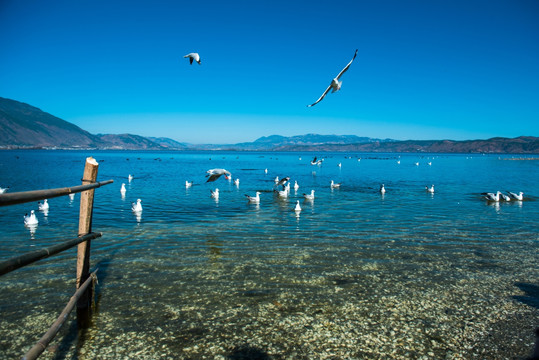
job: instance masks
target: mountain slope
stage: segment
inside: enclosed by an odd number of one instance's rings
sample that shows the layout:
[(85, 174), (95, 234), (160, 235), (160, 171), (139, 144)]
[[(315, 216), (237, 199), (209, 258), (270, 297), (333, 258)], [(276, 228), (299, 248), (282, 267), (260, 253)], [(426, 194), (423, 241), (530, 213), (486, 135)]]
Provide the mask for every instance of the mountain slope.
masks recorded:
[(30, 105), (16, 101), (0, 97), (0, 146), (37, 147), (98, 147), (102, 145), (99, 138), (73, 124), (56, 117)]
[(539, 137), (522, 136), (515, 138), (508, 138), (498, 137), (485, 140), (467, 140), (463, 141), (443, 140), (425, 140), (421, 141), (417, 140), (395, 141), (354, 144), (327, 144), (312, 146), (314, 145), (286, 145), (277, 147), (273, 150), (280, 151), (347, 151), (370, 152), (417, 152), (440, 153), (539, 153)]

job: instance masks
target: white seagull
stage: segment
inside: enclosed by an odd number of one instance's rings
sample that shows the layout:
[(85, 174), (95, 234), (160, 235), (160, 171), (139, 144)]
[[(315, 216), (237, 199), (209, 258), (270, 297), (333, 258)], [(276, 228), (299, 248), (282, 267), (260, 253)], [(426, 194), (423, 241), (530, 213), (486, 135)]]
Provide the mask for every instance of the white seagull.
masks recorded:
[(300, 212), (302, 210), (300, 205), (299, 200), (298, 200), (294, 209), (295, 212)]
[(10, 187), (2, 188), (0, 186), (0, 194), (2, 194), (6, 192), (9, 188)]
[(186, 188), (190, 188), (193, 184), (193, 182), (185, 181), (185, 186)]
[(137, 199), (137, 201), (135, 204), (133, 201), (132, 206), (132, 211), (135, 212), (142, 212), (142, 210), (141, 199)]
[(310, 105), (306, 106), (311, 107), (315, 105), (323, 99), (330, 90), (332, 90), (332, 94), (333, 93), (341, 89), (342, 83), (342, 81), (339, 81), (340, 77), (347, 71), (354, 60), (356, 58), (358, 50), (356, 49), (355, 53), (352, 59), (341, 71), (331, 82), (327, 89), (324, 92), (317, 101)]
[(332, 189), (336, 188), (340, 188), (341, 184), (339, 183), (334, 183), (334, 182), (332, 179), (331, 182), (330, 186)]
[(315, 197), (315, 190), (311, 190), (311, 193), (309, 194), (304, 193), (303, 195), (305, 199), (306, 200), (313, 201)]
[(519, 201), (522, 201), (523, 199), (523, 194), (524, 196), (523, 192), (519, 192), (518, 194), (512, 192), (508, 192), (511, 197)]
[(214, 190), (210, 190), (211, 196), (212, 198), (217, 199), (219, 198), (219, 189), (217, 188)]
[(131, 182), (133, 178), (133, 177), (130, 173), (128, 176), (128, 182)]
[(200, 65), (201, 64), (200, 55), (197, 53), (190, 53), (182, 57), (186, 58), (190, 58), (189, 59), (191, 66), (194, 60), (195, 61)]
[(503, 200), (509, 202), (507, 201), (511, 201), (511, 197), (508, 195), (501, 193), (500, 194), (500, 195)]
[(430, 193), (434, 193), (434, 185), (431, 185), (430, 189), (428, 186), (425, 186), (425, 190)]
[(385, 194), (386, 190), (384, 185), (383, 183), (380, 187), (380, 190), (379, 190), (381, 194)]
[(277, 193), (279, 197), (286, 198), (288, 197), (289, 193), (286, 188), (287, 187), (283, 187), (283, 190), (275, 190)]
[(75, 196), (75, 193), (70, 193), (69, 195), (70, 201), (73, 201)]
[(258, 204), (260, 201), (260, 193), (261, 192), (257, 191), (255, 196), (251, 196), (246, 194), (245, 195), (250, 203), (253, 203)]
[(27, 225), (34, 225), (38, 224), (38, 220), (33, 209), (30, 214), (31, 215), (25, 214), (24, 219), (24, 224)]
[(297, 181), (295, 181), (294, 188), (295, 192), (296, 191), (299, 189), (299, 185), (298, 185)]
[(501, 191), (497, 191), (496, 194), (492, 193), (482, 193), (482, 195), (485, 195), (485, 199), (489, 201), (499, 202), (500, 200)]
[(38, 209), (41, 211), (45, 211), (49, 210), (49, 205), (46, 198), (45, 200), (44, 198), (44, 202), (43, 203), (39, 202), (38, 203)]
[(239, 178), (236, 178), (234, 181), (235, 186), (238, 187), (239, 187), (240, 182)]
[(126, 192), (125, 183), (122, 183), (120, 191), (121, 193), (121, 195), (125, 195)]
[(231, 173), (228, 171), (224, 169), (211, 169), (207, 171), (207, 173), (206, 177), (208, 177), (207, 183), (208, 182), (212, 182), (216, 180), (222, 175), (224, 175), (227, 180), (231, 177)]

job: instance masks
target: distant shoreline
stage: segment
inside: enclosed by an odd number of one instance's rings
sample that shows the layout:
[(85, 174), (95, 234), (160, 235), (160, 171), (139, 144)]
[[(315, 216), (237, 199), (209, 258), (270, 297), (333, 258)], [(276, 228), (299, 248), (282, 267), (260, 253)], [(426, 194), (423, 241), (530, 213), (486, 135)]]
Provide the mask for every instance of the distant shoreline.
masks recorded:
[(327, 149), (315, 150), (311, 148), (303, 150), (293, 149), (289, 150), (281, 149), (276, 150), (266, 149), (236, 149), (232, 148), (224, 149), (199, 149), (195, 148), (189, 149), (139, 149), (99, 148), (87, 148), (33, 147), (10, 147), (0, 146), (0, 151), (33, 151), (37, 150), (42, 151), (104, 151), (127, 152), (152, 152), (156, 153), (173, 152), (181, 153), (204, 152), (212, 153), (213, 152), (227, 152), (250, 153), (334, 153), (377, 154), (442, 154), (451, 155), (485, 155), (489, 156), (512, 155), (519, 155), (522, 157), (514, 158), (503, 158), (499, 160), (539, 160), (539, 157), (526, 157), (538, 154), (537, 152), (526, 153), (522, 152), (458, 152), (436, 151), (409, 151), (357, 150), (332, 150)]

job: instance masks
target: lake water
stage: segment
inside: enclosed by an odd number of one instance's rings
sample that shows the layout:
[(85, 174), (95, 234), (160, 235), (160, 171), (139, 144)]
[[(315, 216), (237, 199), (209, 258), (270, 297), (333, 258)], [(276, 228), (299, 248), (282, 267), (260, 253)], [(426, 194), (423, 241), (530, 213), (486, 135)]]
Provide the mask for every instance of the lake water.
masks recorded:
[[(90, 328), (77, 333), (74, 313), (42, 358), (51, 359), (248, 359), (405, 359), (520, 358), (530, 354), (539, 317), (539, 162), (511, 155), (477, 155), (323, 153), (177, 152), (0, 151), (0, 187), (10, 186), (10, 192), (80, 185), (86, 156), (99, 160), (98, 181), (113, 179), (114, 183), (96, 190), (93, 229), (104, 236), (92, 241), (92, 268), (99, 267), (93, 320)], [(20, 358), (50, 327), (75, 290), (76, 248), (3, 276), (0, 280), (0, 358)], [(77, 236), (79, 193), (72, 202), (68, 197), (49, 199), (49, 213), (37, 211), (37, 202), (0, 208), (0, 260)], [(481, 192), (524, 191), (525, 201), (489, 203), (480, 196)], [(273, 192), (276, 176), (297, 181), (300, 187), (283, 200)], [(205, 171), (212, 168), (226, 168), (240, 181), (239, 187), (222, 177), (213, 183), (205, 183)], [(23, 215), (34, 208), (40, 224), (33, 230), (24, 227)], [(139, 217), (131, 211), (131, 203), (140, 197), (144, 209)], [(260, 205), (249, 204), (244, 194), (252, 195), (261, 190)], [(306, 203), (301, 195), (315, 189), (315, 201)], [(309, 164), (314, 155), (325, 160), (320, 167)], [(219, 200), (211, 199), (209, 190), (220, 188)], [(303, 210), (298, 214), (292, 211), (298, 199)], [(343, 184), (339, 189), (330, 189), (330, 180)], [(120, 195), (121, 183), (126, 183), (126, 197)], [(192, 188), (185, 189), (185, 180), (195, 181)], [(387, 191), (383, 196), (378, 189), (383, 182)], [(435, 194), (424, 191), (434, 183)]]

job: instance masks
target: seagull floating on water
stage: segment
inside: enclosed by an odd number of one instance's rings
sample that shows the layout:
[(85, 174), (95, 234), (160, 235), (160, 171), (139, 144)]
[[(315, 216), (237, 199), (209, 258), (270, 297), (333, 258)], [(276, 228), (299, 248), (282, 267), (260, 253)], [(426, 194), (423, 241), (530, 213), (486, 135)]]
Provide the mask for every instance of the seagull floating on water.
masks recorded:
[(347, 71), (354, 60), (356, 58), (358, 50), (356, 49), (355, 53), (352, 59), (341, 71), (337, 76), (333, 79), (328, 87), (320, 97), (319, 99), (312, 104), (306, 106), (310, 107), (314, 106), (324, 98), (331, 89), (333, 93), (341, 89), (342, 83), (342, 81), (339, 81), (340, 77)]
[(185, 186), (186, 188), (190, 188), (193, 184), (193, 182), (185, 181)]
[(200, 55), (197, 53), (190, 53), (182, 57), (187, 58), (189, 58), (189, 61), (192, 66), (193, 61), (196, 61), (199, 65), (201, 64)]
[(70, 193), (69, 195), (70, 201), (73, 201), (75, 196), (75, 193)]
[(207, 173), (206, 177), (208, 177), (208, 178), (207, 182), (211, 182), (215, 181), (222, 175), (224, 175), (225, 179), (227, 179), (227, 180), (231, 177), (231, 173), (228, 171), (224, 169), (211, 169), (207, 171)]
[(508, 192), (509, 195), (516, 200), (521, 201), (523, 200), (523, 194), (524, 196), (523, 192), (519, 192), (518, 194), (512, 192)]
[(120, 191), (122, 195), (125, 195), (126, 192), (125, 183), (122, 183)]
[(383, 183), (380, 187), (380, 190), (379, 190), (381, 194), (385, 194), (386, 190), (384, 185)]
[(38, 209), (41, 211), (45, 211), (49, 210), (49, 205), (47, 199), (46, 200), (45, 198), (43, 203), (39, 202), (38, 203)]
[(299, 188), (299, 186), (297, 182), (298, 181), (295, 181), (294, 185), (294, 189), (296, 192)]
[(131, 182), (133, 178), (133, 177), (130, 173), (128, 176), (128, 182)]
[(482, 195), (485, 195), (485, 199), (489, 201), (499, 202), (500, 200), (501, 191), (497, 191), (496, 194), (492, 193), (482, 193)]
[(261, 192), (257, 191), (255, 196), (251, 196), (246, 194), (245, 195), (250, 203), (254, 203), (258, 204), (260, 201), (260, 193)]
[(35, 211), (33, 210), (32, 209), (30, 215), (26, 214), (25, 213), (24, 220), (24, 224), (27, 225), (34, 225), (38, 224), (38, 220), (35, 214)]
[(302, 210), (300, 204), (299, 200), (298, 200), (294, 209), (295, 212), (300, 212)]
[(133, 201), (132, 206), (132, 211), (135, 212), (142, 212), (142, 210), (141, 199), (137, 199), (137, 201), (135, 204)]
[(283, 190), (275, 190), (276, 193), (277, 191), (278, 196), (282, 198), (287, 198), (289, 194), (289, 191), (285, 188), (287, 187), (283, 187)]
[(431, 185), (431, 187), (425, 186), (425, 190), (430, 193), (434, 193), (434, 185)]
[(341, 184), (339, 183), (334, 183), (334, 182), (332, 179), (331, 182), (330, 186), (332, 189), (335, 188), (340, 188)]
[(315, 199), (315, 190), (311, 190), (311, 193), (309, 194), (303, 193), (303, 195), (305, 199), (306, 200), (307, 200), (311, 201)]
[(0, 186), (0, 194), (2, 194), (6, 192), (9, 188), (10, 187), (2, 188)]
[(510, 196), (503, 193), (500, 193), (500, 195), (503, 200), (509, 202), (507, 201), (511, 201), (511, 197)]
[(236, 178), (234, 181), (235, 186), (238, 187), (239, 187), (240, 182), (239, 178)]

